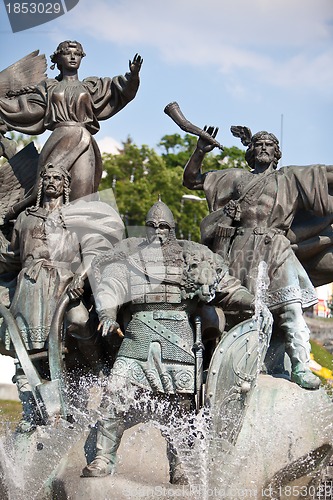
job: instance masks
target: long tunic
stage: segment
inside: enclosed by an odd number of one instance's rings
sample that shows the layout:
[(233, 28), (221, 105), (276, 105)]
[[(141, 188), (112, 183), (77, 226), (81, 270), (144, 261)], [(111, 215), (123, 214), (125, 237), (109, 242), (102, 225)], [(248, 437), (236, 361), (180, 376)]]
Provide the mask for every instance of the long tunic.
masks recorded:
[[(22, 268), (18, 276), (16, 290), (11, 305), (10, 310), (16, 320), (28, 350), (47, 348), (47, 340), (54, 312), (59, 300), (81, 264), (85, 267), (98, 253), (107, 251), (122, 237), (123, 225), (119, 215), (107, 204), (100, 202), (86, 202), (81, 200), (48, 213), (44, 208), (34, 209), (28, 209), (20, 214), (14, 226), (12, 242), (12, 250), (20, 256)], [(10, 340), (7, 334), (6, 339), (6, 348), (11, 350)], [(5, 334), (3, 325), (1, 334)]]
[(52, 220), (44, 209), (39, 209), (38, 211), (29, 213), (21, 213), (15, 225), (12, 243), (13, 249), (19, 248), (23, 268), (18, 277), (16, 291), (10, 309), (15, 318), (24, 340), (28, 349), (40, 349), (44, 347), (49, 331), (55, 307), (66, 287), (74, 276), (70, 266), (79, 252), (79, 245), (75, 234), (69, 234), (60, 221), (60, 212), (53, 213)]
[[(203, 240), (209, 240), (212, 232), (218, 231), (218, 223), (235, 226), (235, 231), (229, 250), (230, 273), (238, 278), (252, 293), (256, 292), (258, 267), (260, 261), (267, 262), (269, 285), (266, 298), (267, 305), (273, 310), (288, 303), (300, 302), (305, 309), (317, 301), (315, 290), (304, 269), (296, 257), (286, 236), (298, 209), (308, 210), (317, 215), (326, 215), (333, 211), (333, 204), (328, 192), (325, 166), (302, 167), (292, 166), (275, 170), (271, 168), (261, 174), (255, 174), (237, 169), (212, 172), (206, 174), (203, 187), (212, 213), (202, 223)], [(215, 224), (209, 224), (213, 217)]]

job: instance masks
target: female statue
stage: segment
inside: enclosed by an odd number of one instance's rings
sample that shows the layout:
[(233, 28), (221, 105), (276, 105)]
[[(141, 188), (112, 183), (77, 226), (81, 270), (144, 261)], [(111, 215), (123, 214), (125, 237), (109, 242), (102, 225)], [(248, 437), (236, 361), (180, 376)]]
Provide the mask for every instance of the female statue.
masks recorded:
[[(60, 72), (55, 79), (45, 78), (35, 85), (29, 85), (7, 92), (6, 97), (0, 97), (0, 117), (7, 126), (19, 132), (33, 135), (43, 133), (46, 129), (52, 132), (42, 149), (39, 160), (40, 167), (47, 164), (61, 165), (71, 173), (72, 183), (71, 200), (97, 192), (102, 172), (102, 164), (101, 155), (96, 142), (92, 136), (100, 129), (99, 121), (110, 118), (128, 104), (136, 95), (139, 85), (139, 73), (143, 60), (137, 53), (129, 64), (129, 73), (111, 78), (88, 77), (82, 81), (79, 80), (78, 72), (82, 59), (85, 55), (81, 44), (76, 41), (64, 41), (59, 44), (55, 52), (51, 56), (52, 70), (56, 65)], [(17, 81), (19, 77), (19, 63), (10, 67), (15, 69)], [(24, 204), (31, 204), (36, 195), (35, 191)], [(18, 213), (23, 208), (21, 204), (14, 207), (14, 212)]]

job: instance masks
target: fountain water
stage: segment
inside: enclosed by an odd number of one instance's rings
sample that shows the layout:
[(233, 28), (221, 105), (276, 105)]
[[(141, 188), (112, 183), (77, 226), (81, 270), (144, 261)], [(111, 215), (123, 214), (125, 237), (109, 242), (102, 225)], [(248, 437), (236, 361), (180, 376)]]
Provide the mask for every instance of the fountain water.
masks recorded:
[[(150, 417), (150, 421), (126, 431), (120, 449), (116, 473), (110, 477), (89, 480), (80, 478), (80, 473), (85, 461), (84, 449), (88, 458), (94, 455), (94, 423), (103, 416), (99, 405), (102, 389), (95, 379), (82, 378), (79, 390), (76, 385), (69, 396), (74, 423), (72, 424), (60, 419), (45, 427), (39, 427), (32, 435), (6, 436), (0, 443), (1, 475), (1, 499), (22, 500), (28, 497), (33, 500), (78, 498), (99, 500), (112, 499), (165, 496), (176, 495), (181, 498), (206, 499), (213, 497), (232, 498), (276, 498), (271, 495), (287, 491), (290, 483), (303, 484), (309, 490), (317, 487), (321, 469), (326, 466), (332, 454), (333, 434), (331, 415), (332, 404), (323, 389), (313, 392), (305, 391), (288, 380), (259, 374), (263, 356), (269, 339), (261, 334), (259, 326), (267, 282), (265, 263), (260, 263), (258, 276), (258, 289), (254, 319), (234, 336), (232, 332), (224, 337), (217, 349), (218, 371), (213, 357), (206, 386), (208, 402), (213, 379), (227, 381), (228, 373), (222, 373), (225, 365), (237, 370), (242, 359), (249, 371), (240, 374), (240, 383), (235, 390), (223, 395), (222, 401), (215, 398), (216, 408), (210, 404), (198, 412), (194, 411), (181, 416), (173, 415), (167, 425), (164, 417), (169, 411), (167, 401), (151, 400), (145, 392), (138, 399), (133, 392), (113, 388), (112, 394), (116, 397), (117, 406), (123, 404), (125, 408), (131, 405)], [(173, 486), (168, 483), (165, 438), (176, 448), (189, 481), (189, 486)], [(230, 353), (235, 346), (238, 357), (230, 362)], [(247, 410), (245, 419), (238, 413), (242, 408)], [(300, 411), (302, 415), (302, 425), (300, 425)], [(90, 398), (87, 406), (87, 392)]]
[(81, 380), (81, 390), (77, 393), (77, 385), (75, 393), (75, 403), (70, 405), (70, 409), (73, 416), (73, 422), (68, 422), (60, 418), (55, 418), (49, 425), (38, 426), (34, 432), (25, 434), (13, 433), (8, 429), (0, 440), (0, 472), (1, 482), (0, 496), (2, 500), (22, 500), (28, 497), (34, 500), (45, 498), (49, 495), (52, 499), (52, 485), (57, 469), (70, 450), (78, 442), (89, 425), (93, 425), (96, 419), (96, 410), (87, 408), (87, 390), (91, 390), (96, 382), (89, 377)]
[[(97, 401), (88, 409), (81, 409), (77, 403), (72, 409), (75, 419), (74, 425), (60, 420), (47, 427), (40, 427), (30, 436), (21, 436), (15, 440), (9, 435), (0, 442), (2, 490), (1, 499), (22, 500), (28, 497), (34, 500), (76, 498), (102, 500), (108, 499), (139, 498), (146, 492), (147, 498), (177, 494), (177, 498), (207, 499), (212, 497), (243, 498), (246, 492), (254, 498), (276, 498), (266, 494), (270, 491), (288, 491), (289, 484), (301, 484), (311, 492), (319, 481), (320, 470), (326, 466), (332, 451), (333, 426), (331, 416), (332, 403), (323, 390), (312, 392), (305, 391), (284, 378), (277, 378), (266, 375), (259, 375), (256, 388), (252, 395), (243, 425), (235, 445), (230, 447), (227, 454), (222, 439), (211, 433), (209, 408), (171, 419), (171, 425), (163, 424), (163, 416), (168, 410), (165, 402), (155, 402), (149, 410), (152, 420), (126, 431), (119, 452), (119, 460), (115, 474), (107, 478), (93, 479), (79, 478), (84, 461), (84, 444), (94, 423), (101, 415)], [(161, 436), (168, 437), (178, 451), (189, 480), (189, 486), (180, 487), (169, 485), (164, 440)], [(136, 403), (147, 409), (151, 403), (145, 395)], [(101, 388), (95, 386), (96, 393), (99, 397)], [(302, 415), (302, 426), (299, 419), (300, 411)], [(87, 385), (91, 386), (91, 380), (86, 380)], [(86, 453), (92, 453), (87, 445)], [(297, 483), (297, 475), (302, 479)]]

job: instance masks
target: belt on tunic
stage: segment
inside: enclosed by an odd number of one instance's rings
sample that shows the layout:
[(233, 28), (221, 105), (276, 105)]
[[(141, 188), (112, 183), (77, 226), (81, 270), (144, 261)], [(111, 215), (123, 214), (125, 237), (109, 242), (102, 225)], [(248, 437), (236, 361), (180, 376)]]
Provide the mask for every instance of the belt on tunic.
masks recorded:
[(260, 227), (247, 228), (249, 227), (238, 227), (236, 230), (236, 235), (252, 234), (259, 235), (265, 235), (265, 243), (269, 243), (275, 235), (286, 235), (287, 231), (277, 228), (262, 227), (258, 226)]
[(54, 127), (54, 129), (56, 129), (60, 127), (71, 126), (80, 126), (86, 128), (86, 124), (84, 122), (66, 121), (65, 122), (61, 122), (57, 123)]
[(188, 318), (186, 311), (176, 311), (178, 312), (171, 311), (159, 310), (157, 311), (143, 311), (135, 313), (134, 314), (132, 319), (137, 319), (146, 325), (150, 329), (152, 330), (164, 339), (177, 347), (188, 354), (191, 354), (194, 358), (193, 350), (192, 346), (188, 345), (185, 340), (162, 324), (157, 320), (169, 319), (167, 320), (181, 321)]
[(42, 267), (51, 269), (52, 268), (58, 268), (70, 270), (71, 268), (71, 263), (68, 262), (54, 261), (44, 259), (28, 260), (23, 263), (24, 272), (26, 276), (33, 280), (37, 280)]
[(285, 235), (287, 231), (278, 228), (262, 227), (245, 227), (241, 226), (241, 227), (236, 228), (236, 233), (237, 235), (241, 235), (247, 233), (253, 233), (259, 235), (268, 234), (272, 233), (273, 234), (281, 234)]

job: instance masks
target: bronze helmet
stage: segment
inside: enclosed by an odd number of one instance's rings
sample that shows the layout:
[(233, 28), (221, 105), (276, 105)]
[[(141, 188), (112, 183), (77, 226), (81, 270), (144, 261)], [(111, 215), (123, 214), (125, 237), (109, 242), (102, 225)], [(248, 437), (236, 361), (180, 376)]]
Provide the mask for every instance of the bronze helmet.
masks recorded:
[(170, 229), (175, 229), (175, 221), (172, 213), (168, 206), (163, 202), (159, 200), (150, 208), (147, 214), (145, 223), (152, 223), (156, 225), (160, 223), (164, 223), (168, 225)]

